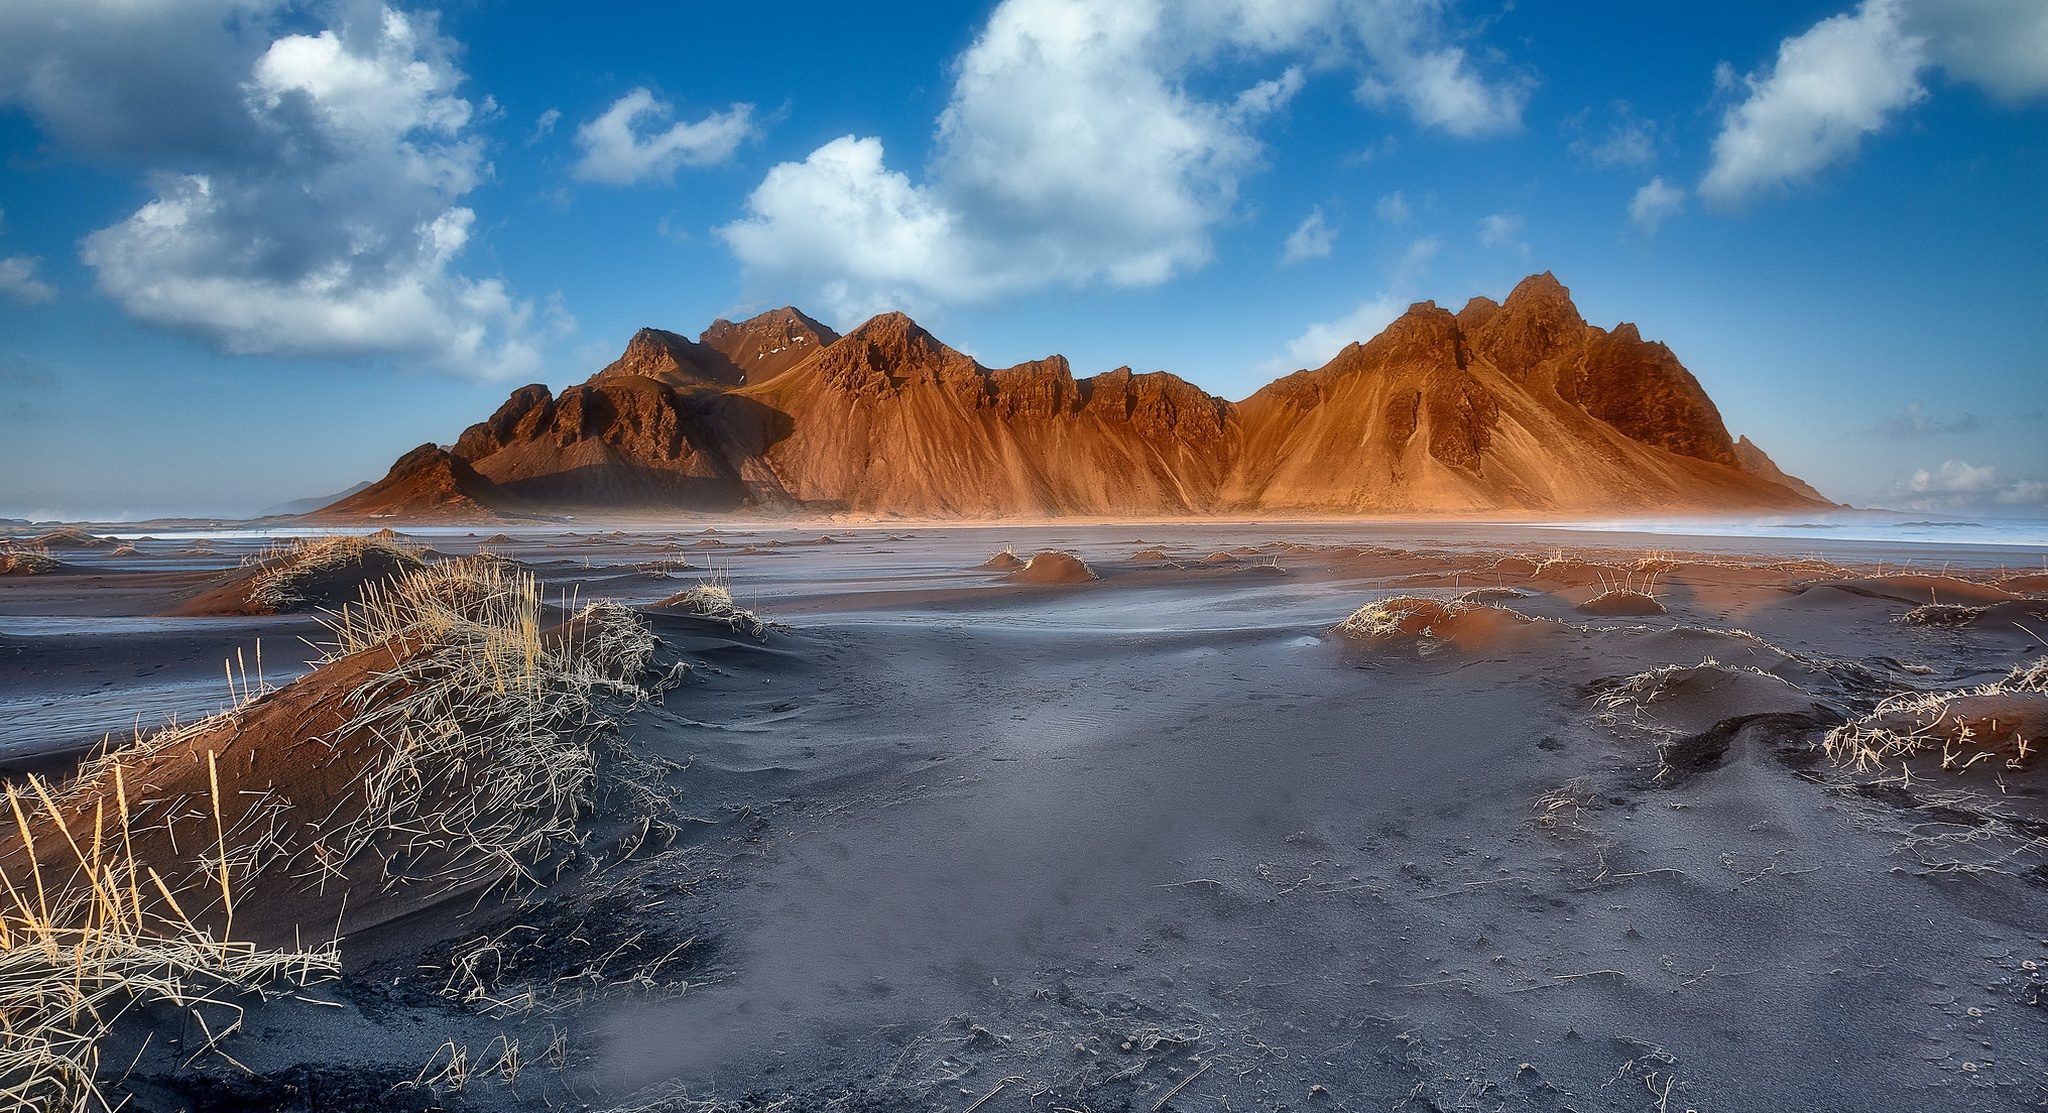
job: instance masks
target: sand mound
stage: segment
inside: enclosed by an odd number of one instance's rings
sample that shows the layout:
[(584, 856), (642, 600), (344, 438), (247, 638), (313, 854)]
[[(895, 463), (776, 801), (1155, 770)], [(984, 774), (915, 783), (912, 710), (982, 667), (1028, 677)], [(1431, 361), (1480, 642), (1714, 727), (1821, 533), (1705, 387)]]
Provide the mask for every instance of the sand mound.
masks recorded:
[(70, 566), (50, 556), (47, 551), (39, 548), (0, 548), (0, 576), (26, 576), (46, 574), (67, 570)]
[(1662, 731), (1685, 733), (1703, 731), (1723, 722), (1745, 716), (1799, 712), (1813, 709), (1814, 696), (1791, 682), (1754, 667), (1727, 665), (1708, 657), (1695, 666), (1672, 665), (1646, 671), (1607, 684), (1594, 699), (1604, 719), (1613, 722), (1624, 721)]
[(76, 527), (67, 527), (29, 539), (27, 545), (44, 549), (71, 550), (84, 550), (110, 548), (117, 544), (116, 539), (96, 536)]
[(1086, 583), (1098, 579), (1097, 574), (1076, 555), (1066, 552), (1047, 550), (1036, 553), (1019, 569), (1005, 578), (1013, 582), (1068, 585)]
[(382, 584), (423, 567), (422, 551), (372, 537), (343, 536), (296, 543), (262, 554), (253, 566), (243, 569), (226, 582), (169, 610), (168, 614), (180, 616), (281, 614), (333, 608), (361, 599), (369, 585)]
[(986, 561), (977, 566), (977, 570), (985, 570), (1007, 572), (1017, 571), (1025, 567), (1027, 562), (1012, 549), (1008, 548), (994, 552)]
[(1534, 626), (1535, 620), (1500, 607), (1448, 599), (1396, 596), (1362, 606), (1334, 628), (1341, 636), (1358, 641), (1375, 644), (1414, 640), (1426, 643), (1440, 643), (1468, 650), (1489, 648), (1517, 633)]
[[(75, 779), (50, 793), (57, 809), (31, 822), (28, 845), (11, 829), (0, 840), (0, 870), (14, 878), (30, 856), (40, 863), (46, 881), (61, 881), (79, 868), (58, 826), (90, 832), (103, 823), (162, 879), (179, 907), (199, 922), (234, 926), (245, 937), (286, 941), (298, 927), (324, 938), (344, 903), (355, 926), (404, 912), (429, 896), (537, 877), (572, 839), (594, 773), (593, 738), (604, 721), (597, 708), (607, 692), (630, 696), (655, 647), (653, 636), (624, 607), (601, 602), (549, 630), (547, 607), (533, 578), (504, 562), (469, 559), (424, 568), (333, 619), (334, 651), (312, 673), (274, 692), (254, 693), (230, 712), (142, 739), (86, 764)], [(222, 849), (239, 898), (230, 906), (219, 888)]]
[(1166, 562), (1170, 560), (1168, 554), (1161, 549), (1151, 548), (1135, 552), (1131, 559), (1137, 561)]
[(1999, 581), (1999, 586), (2007, 591), (2025, 594), (2048, 594), (2048, 572), (2017, 575)]
[(1899, 693), (1880, 702), (1871, 713), (1828, 734), (1823, 747), (1836, 762), (1866, 771), (1924, 755), (1938, 754), (1940, 768), (1958, 772), (1983, 764), (2016, 771), (2033, 766), (2048, 738), (2048, 657), (2016, 669), (2000, 680), (1983, 686), (1944, 691)]
[(1602, 584), (1624, 580), (1630, 575), (1631, 569), (1558, 555), (1536, 563), (1528, 577), (1531, 582), (1568, 587)]
[(1969, 606), (1958, 604), (1925, 604), (1898, 617), (1897, 621), (1914, 626), (1948, 628), (2018, 625), (2027, 627), (2048, 621), (2048, 601), (2019, 599), (1983, 606)]
[(1624, 589), (1612, 589), (1595, 596), (1577, 605), (1576, 610), (1583, 613), (1601, 616), (1649, 616), (1667, 614), (1667, 609), (1657, 599), (1643, 592)]
[(773, 624), (762, 619), (752, 611), (739, 607), (729, 590), (720, 579), (704, 581), (654, 604), (656, 608), (687, 613), (726, 625), (736, 632), (758, 639), (765, 639)]

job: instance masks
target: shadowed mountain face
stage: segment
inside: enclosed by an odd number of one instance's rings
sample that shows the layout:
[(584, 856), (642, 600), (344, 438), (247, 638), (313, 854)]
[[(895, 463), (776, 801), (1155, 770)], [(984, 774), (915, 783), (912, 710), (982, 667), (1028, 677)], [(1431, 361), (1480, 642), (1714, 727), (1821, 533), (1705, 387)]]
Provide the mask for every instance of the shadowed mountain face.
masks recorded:
[(644, 328), (617, 362), (557, 397), (540, 385), (524, 387), (448, 450), (425, 446), (406, 455), (384, 480), (321, 511), (322, 515), (405, 514), (447, 518), (582, 507), (730, 510), (747, 506), (929, 516), (1151, 516), (1226, 513), (1635, 512), (1749, 510), (1825, 505), (1814, 489), (1783, 473), (1752, 443), (1732, 440), (1711, 400), (1669, 349), (1624, 324), (1610, 332), (1585, 323), (1562, 285), (1547, 273), (1525, 279), (1501, 305), (1477, 297), (1455, 314), (1424, 301), (1367, 343), (1351, 345), (1324, 367), (1291, 374), (1234, 405), (1167, 373), (1134, 374), (1127, 368), (1077, 380), (1062, 356), (992, 370), (949, 348), (900, 313), (876, 317), (843, 337), (789, 307), (739, 323), (719, 320), (697, 340)]

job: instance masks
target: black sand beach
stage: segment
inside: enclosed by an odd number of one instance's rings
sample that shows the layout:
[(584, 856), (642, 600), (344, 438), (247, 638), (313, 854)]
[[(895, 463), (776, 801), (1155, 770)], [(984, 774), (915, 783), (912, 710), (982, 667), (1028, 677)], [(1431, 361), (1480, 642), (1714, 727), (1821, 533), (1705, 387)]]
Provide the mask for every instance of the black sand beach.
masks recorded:
[[(1957, 773), (1935, 751), (1858, 770), (1820, 747), (1894, 693), (1992, 686), (2047, 654), (2038, 551), (1805, 543), (1600, 535), (1479, 525), (750, 526), (676, 533), (634, 523), (623, 531), (528, 533), (487, 546), (536, 572), (548, 593), (637, 607), (677, 682), (648, 703), (621, 706), (577, 852), (537, 887), (458, 893), (344, 929), (340, 978), (273, 995), (205, 1055), (189, 1018), (166, 1006), (127, 1015), (107, 1040), (110, 1090), (140, 1109), (1059, 1110), (1271, 1109), (2024, 1110), (2048, 1104), (2048, 797), (2038, 754), (2001, 751)], [(227, 576), (258, 542), (236, 539), (195, 557), (178, 541), (65, 555), (73, 570), (0, 580), (0, 763), (56, 777), (103, 736), (208, 714), (229, 702), (224, 658), (281, 685), (310, 667), (317, 615), (154, 618)], [(1334, 628), (1365, 603), (1405, 595), (1515, 611), (1474, 625), (1364, 638)], [(1073, 552), (1097, 578), (1044, 584), (979, 565), (1006, 547)], [(761, 635), (662, 601), (710, 578), (771, 624)], [(1923, 603), (1986, 608), (1938, 625), (1899, 620)], [(441, 531), (413, 542), (461, 555), (485, 539)], [(1610, 613), (1596, 599), (1644, 594), (1664, 613)]]

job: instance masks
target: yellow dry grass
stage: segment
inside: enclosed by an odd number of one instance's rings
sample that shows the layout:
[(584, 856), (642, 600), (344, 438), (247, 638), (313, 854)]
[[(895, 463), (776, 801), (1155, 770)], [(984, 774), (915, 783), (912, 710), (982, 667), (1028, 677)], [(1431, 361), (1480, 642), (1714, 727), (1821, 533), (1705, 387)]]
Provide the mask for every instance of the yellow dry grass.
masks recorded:
[(301, 985), (339, 970), (335, 947), (273, 952), (233, 938), (237, 896), (262, 875), (265, 885), (305, 880), (307, 864), (336, 876), (374, 847), (377, 860), (432, 862), (443, 872), (426, 880), (449, 888), (536, 880), (542, 863), (579, 839), (576, 825), (595, 777), (594, 738), (609, 725), (597, 708), (606, 692), (637, 699), (657, 642), (624, 606), (595, 602), (554, 626), (535, 577), (507, 561), (480, 557), (442, 562), (370, 591), (328, 621), (334, 641), (327, 662), (376, 647), (393, 646), (397, 667), (338, 695), (351, 715), (333, 737), (375, 737), (380, 751), (356, 784), (362, 804), (353, 818), (306, 841), (307, 816), (248, 809), (263, 822), (224, 823), (215, 751), (204, 751), (212, 813), (206, 845), (179, 851), (180, 863), (143, 861), (135, 849), (163, 820), (138, 815), (163, 801), (129, 792), (131, 770), (181, 747), (192, 749), (269, 694), (243, 685), (236, 708), (204, 721), (159, 732), (93, 759), (62, 788), (35, 779), (5, 792), (19, 846), (0, 882), (0, 1108), (97, 1113), (112, 1109), (100, 1080), (99, 1044), (112, 1025), (139, 1006), (165, 1003), (193, 1010), (211, 1050), (239, 1025), (245, 995), (275, 984)]
[(50, 556), (47, 548), (39, 546), (8, 546), (0, 549), (0, 575), (35, 575), (54, 571), (60, 567), (60, 562)]
[[(9, 785), (7, 805), (26, 852), (25, 876), (0, 875), (6, 896), (0, 907), (0, 1096), (11, 1108), (66, 1113), (105, 1113), (117, 1107), (100, 1084), (100, 1042), (118, 1019), (136, 1008), (166, 1004), (191, 1011), (210, 1051), (240, 1026), (246, 996), (278, 983), (301, 986), (338, 972), (338, 954), (332, 944), (307, 950), (269, 951), (232, 939), (233, 884), (224, 852), (216, 879), (227, 923), (219, 935), (193, 921), (155, 870), (137, 860), (130, 846), (131, 817), (122, 792), (114, 815), (96, 808), (90, 830), (73, 830), (47, 785), (31, 776), (26, 794)], [(45, 837), (57, 836), (79, 869), (46, 872), (38, 862), (32, 826), (46, 817)], [(217, 786), (213, 796), (216, 835), (224, 849)], [(110, 769), (118, 785), (122, 769)]]
[(324, 538), (302, 539), (271, 546), (249, 559), (264, 569), (249, 593), (250, 600), (277, 612), (293, 609), (308, 602), (302, 588), (316, 576), (381, 556), (400, 568), (417, 568), (423, 566), (422, 549), (390, 538), (355, 535), (339, 535)]
[(1837, 763), (1864, 772), (1882, 770), (1890, 764), (1923, 754), (1940, 753), (1940, 768), (1959, 772), (1996, 758), (2000, 747), (2011, 751), (2002, 764), (2006, 769), (2022, 769), (2032, 760), (2043, 741), (2042, 704), (2048, 695), (2048, 656), (2013, 669), (2005, 677), (1988, 684), (1943, 691), (1912, 691), (1897, 693), (1878, 703), (1869, 714), (1831, 730), (1821, 743), (1825, 753)]

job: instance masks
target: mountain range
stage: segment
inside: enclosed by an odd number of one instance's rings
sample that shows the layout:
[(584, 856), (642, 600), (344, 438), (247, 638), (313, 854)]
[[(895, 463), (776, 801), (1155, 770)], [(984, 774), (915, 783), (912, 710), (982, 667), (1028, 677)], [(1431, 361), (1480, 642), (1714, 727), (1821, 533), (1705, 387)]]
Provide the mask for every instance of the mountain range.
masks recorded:
[(1522, 280), (1503, 303), (1477, 296), (1456, 312), (1421, 301), (1371, 340), (1349, 345), (1324, 366), (1279, 378), (1238, 403), (1219, 398), (1170, 373), (1117, 370), (1077, 379), (1063, 356), (992, 369), (945, 345), (900, 312), (875, 317), (843, 336), (792, 307), (713, 325), (696, 339), (650, 327), (636, 334), (618, 360), (560, 394), (529, 384), (449, 446), (423, 445), (402, 456), (383, 479), (316, 512), (318, 518), (399, 517), (450, 522), (595, 510), (844, 512), (934, 518), (1734, 512), (1831, 506), (1815, 489), (1783, 472), (1751, 441), (1732, 439), (1714, 403), (1669, 348), (1625, 323), (1607, 331), (1584, 321), (1563, 285), (1547, 272)]

